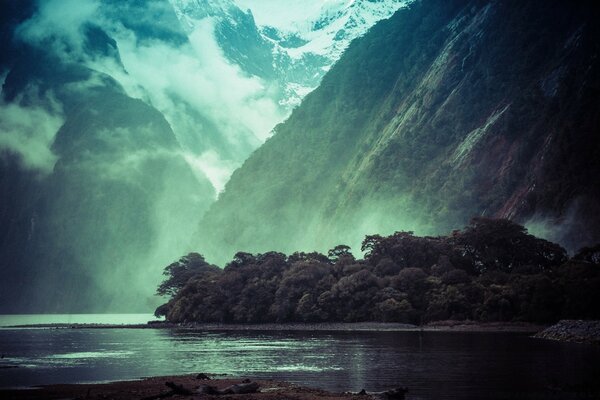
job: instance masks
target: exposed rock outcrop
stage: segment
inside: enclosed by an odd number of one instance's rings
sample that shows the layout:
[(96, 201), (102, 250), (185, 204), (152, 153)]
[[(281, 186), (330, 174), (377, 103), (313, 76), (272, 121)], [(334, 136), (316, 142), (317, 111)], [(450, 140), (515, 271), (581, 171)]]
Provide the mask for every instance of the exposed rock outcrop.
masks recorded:
[(584, 343), (600, 345), (600, 321), (570, 320), (562, 320), (556, 324), (551, 326), (539, 333), (535, 335), (535, 337), (545, 339), (568, 342)]

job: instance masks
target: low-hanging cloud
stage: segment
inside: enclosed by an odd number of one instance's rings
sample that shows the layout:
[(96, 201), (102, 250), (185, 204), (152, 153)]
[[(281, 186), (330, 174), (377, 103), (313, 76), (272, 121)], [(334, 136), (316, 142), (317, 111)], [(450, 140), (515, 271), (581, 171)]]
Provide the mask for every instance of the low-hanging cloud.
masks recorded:
[[(116, 79), (131, 97), (139, 98), (160, 110), (171, 126), (191, 167), (209, 179), (217, 191), (221, 190), (235, 168), (239, 166), (249, 154), (271, 135), (273, 127), (287, 116), (278, 104), (275, 84), (247, 74), (226, 59), (215, 37), (216, 18), (208, 17), (194, 22), (192, 29), (182, 29), (174, 17), (175, 13), (169, 1), (150, 1), (141, 6), (127, 2), (104, 3), (98, 0), (39, 0), (37, 12), (17, 28), (16, 37), (24, 43), (50, 51), (66, 63), (77, 63)], [(119, 57), (109, 54), (89, 53), (86, 44), (86, 31), (91, 26), (101, 27), (115, 42), (119, 52)], [(161, 27), (188, 40), (172, 40), (172, 35), (155, 35), (141, 32), (138, 26), (151, 26), (158, 18), (171, 24), (165, 28), (163, 23)], [(23, 134), (23, 138), (12, 138), (11, 147), (23, 147), (32, 135)], [(91, 85), (93, 80), (98, 80), (98, 74), (93, 74), (90, 82), (74, 82), (69, 85)], [(52, 165), (52, 158), (48, 153), (45, 161), (37, 164)], [(137, 28), (126, 20), (136, 18)], [(51, 126), (54, 120), (47, 118)]]
[[(244, 76), (240, 69), (226, 61), (213, 36), (213, 23), (207, 18), (199, 24), (189, 38), (191, 43), (176, 47), (163, 41), (147, 41), (141, 44), (128, 32), (116, 32), (117, 41), (127, 74), (119, 74), (115, 71), (107, 71), (122, 81), (125, 87), (133, 92), (138, 88), (143, 88), (154, 106), (169, 115), (174, 111), (177, 101), (185, 102), (221, 128), (223, 133), (232, 144), (236, 144), (243, 140), (239, 135), (248, 132), (254, 135), (257, 143), (265, 140), (274, 124), (281, 118), (275, 102), (268, 95), (266, 86), (259, 78)], [(103, 68), (97, 64), (96, 68)]]
[[(285, 118), (286, 114), (277, 103), (274, 86), (257, 77), (249, 75), (227, 60), (218, 44), (214, 33), (216, 20), (210, 17), (196, 21), (187, 41), (174, 41), (161, 37), (140, 37), (139, 33), (117, 17), (130, 14), (132, 5), (113, 3), (109, 5), (95, 0), (40, 0), (37, 14), (18, 28), (17, 37), (30, 45), (48, 47), (65, 62), (79, 62), (92, 69), (111, 76), (119, 82), (130, 96), (142, 99), (161, 111), (172, 127), (191, 167), (204, 173), (219, 192), (232, 172), (249, 154), (269, 137), (274, 126)], [(93, 25), (101, 27), (116, 41), (120, 58), (86, 53), (84, 27)], [(149, 2), (148, 6), (154, 18), (160, 18), (173, 11), (166, 0), (162, 2)], [(183, 30), (176, 26), (172, 29), (184, 35)]]
[[(38, 225), (48, 232), (60, 231), (53, 222), (59, 224), (75, 211), (77, 217), (61, 237), (47, 246), (59, 249), (66, 247), (73, 259), (66, 268), (81, 268), (98, 289), (122, 300), (120, 296), (150, 299), (163, 267), (185, 251), (189, 251), (188, 242), (197, 228), (197, 221), (224, 186), (234, 169), (269, 136), (273, 126), (284, 118), (270, 83), (249, 75), (227, 60), (218, 44), (214, 33), (216, 19), (197, 20), (193, 30), (184, 32), (176, 18), (170, 18), (175, 35), (154, 32), (152, 24), (135, 18), (137, 12), (158, 19), (172, 10), (168, 1), (128, 2), (105, 2), (93, 0), (40, 0), (38, 10), (34, 16), (16, 29), (16, 40), (50, 54), (52, 64), (58, 59), (64, 64), (87, 67), (91, 73), (83, 80), (67, 74), (66, 81), (44, 82), (44, 94), (54, 90), (57, 98), (64, 102), (64, 115), (57, 101), (28, 94), (25, 102), (18, 98), (11, 102), (0, 104), (0, 150), (18, 153), (26, 167), (51, 172), (58, 158), (51, 150), (55, 137), (66, 117), (71, 117), (72, 99), (81, 100), (78, 105), (95, 117), (94, 110), (111, 110), (96, 105), (94, 96), (110, 86), (108, 93), (120, 90), (108, 77), (118, 82), (128, 96), (140, 99), (162, 113), (172, 129), (180, 145), (173, 142), (168, 124), (155, 123), (160, 116), (153, 112), (149, 126), (139, 125), (143, 118), (125, 121), (123, 126), (100, 122), (83, 136), (82, 146), (60, 154), (68, 154), (60, 173), (52, 176), (60, 186), (48, 201), (47, 218)], [(100, 244), (94, 241), (98, 222), (108, 224), (109, 235)], [(140, 252), (136, 243), (121, 240), (122, 235), (144, 238), (151, 248)], [(63, 138), (67, 141), (79, 122), (71, 119)], [(125, 213), (133, 200), (144, 206), (131, 208), (137, 213)], [(89, 247), (95, 247), (93, 259), (89, 257)], [(40, 275), (37, 282), (43, 286), (45, 276)], [(106, 42), (102, 31), (115, 41)], [(79, 195), (90, 200), (79, 203)], [(145, 224), (140, 236), (139, 221)], [(56, 235), (48, 233), (51, 242)]]
[[(214, 166), (206, 162), (201, 163), (205, 175), (214, 183), (218, 182), (214, 189), (219, 190), (223, 180), (227, 180), (234, 168), (228, 168), (228, 176), (215, 179), (214, 168), (221, 170), (224, 164), (239, 166), (247, 155), (268, 138), (273, 127), (285, 117), (267, 83), (256, 77), (247, 76), (237, 67), (226, 60), (214, 37), (214, 21), (207, 18), (198, 22), (187, 43), (178, 45), (159, 40), (147, 40), (140, 42), (134, 32), (117, 26), (112, 34), (117, 41), (126, 73), (121, 71), (118, 65), (109, 59), (94, 61), (94, 68), (105, 71), (118, 80), (132, 96), (143, 98), (163, 113), (173, 128), (178, 139), (184, 150), (207, 161), (214, 160)], [(192, 167), (198, 168), (199, 163), (193, 163)], [(205, 157), (208, 151), (211, 157)]]
[(76, 61), (82, 53), (84, 42), (82, 32), (83, 26), (97, 15), (99, 2), (95, 0), (44, 0), (38, 2), (38, 11), (34, 16), (18, 27), (16, 35), (20, 40), (33, 45), (46, 47), (50, 46), (55, 54), (71, 61)]
[(201, 174), (207, 177), (210, 182), (215, 189), (217, 194), (221, 193), (224, 189), (226, 183), (236, 167), (235, 163), (224, 160), (213, 150), (209, 150), (199, 155), (184, 151), (183, 156), (187, 163), (191, 166), (194, 173)]
[(39, 105), (25, 106), (20, 105), (18, 101), (9, 104), (0, 99), (0, 149), (18, 155), (24, 168), (44, 173), (51, 172), (57, 160), (57, 156), (53, 153), (51, 148), (57, 132), (64, 122), (60, 106), (53, 98), (48, 96), (44, 99), (39, 101)]

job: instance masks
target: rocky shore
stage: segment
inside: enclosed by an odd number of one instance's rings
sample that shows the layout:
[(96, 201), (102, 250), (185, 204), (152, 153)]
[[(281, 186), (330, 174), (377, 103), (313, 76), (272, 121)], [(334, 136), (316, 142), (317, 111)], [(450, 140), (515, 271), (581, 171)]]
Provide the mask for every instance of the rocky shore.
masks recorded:
[(553, 325), (538, 333), (533, 337), (545, 339), (568, 342), (583, 343), (600, 345), (600, 321), (594, 320), (560, 320), (557, 324)]
[[(107, 383), (89, 384), (51, 385), (37, 388), (18, 390), (0, 390), (0, 398), (20, 400), (63, 399), (77, 399), (98, 400), (103, 399), (126, 400), (183, 399), (190, 400), (212, 398), (255, 400), (273, 400), (284, 399), (307, 400), (400, 400), (404, 398), (405, 389), (401, 388), (379, 393), (369, 393), (365, 392), (357, 393), (334, 393), (323, 390), (298, 386), (291, 383), (267, 380), (248, 381), (240, 378), (236, 379), (210, 379), (204, 374), (196, 375), (155, 377), (132, 381), (123, 381)], [(243, 388), (252, 387), (252, 390), (237, 392), (235, 388)]]

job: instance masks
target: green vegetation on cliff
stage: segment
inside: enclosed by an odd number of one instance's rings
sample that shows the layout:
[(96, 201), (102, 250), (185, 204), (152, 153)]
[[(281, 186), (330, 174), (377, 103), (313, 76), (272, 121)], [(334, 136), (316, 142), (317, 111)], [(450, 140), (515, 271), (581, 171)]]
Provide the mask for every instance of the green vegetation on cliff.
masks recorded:
[(238, 250), (250, 252), (309, 250), (325, 251), (340, 241), (357, 247), (362, 237), (373, 232), (388, 234), (399, 228), (423, 235), (445, 234), (454, 227), (464, 225), (474, 215), (512, 219), (571, 250), (600, 241), (600, 191), (596, 176), (600, 173), (598, 101), (600, 82), (600, 52), (597, 8), (593, 2), (529, 1), (421, 0), (374, 26), (364, 37), (354, 41), (315, 91), (308, 95), (286, 122), (276, 127), (274, 135), (234, 173), (224, 192), (204, 217), (194, 243), (209, 259), (224, 263)]
[(569, 261), (564, 249), (558, 245), (530, 235), (524, 227), (507, 220), (476, 218), (464, 229), (447, 236), (431, 237), (418, 237), (409, 232), (397, 232), (390, 236), (368, 235), (362, 243), (364, 259), (355, 259), (348, 246), (337, 246), (326, 255), (318, 253), (294, 253), (288, 256), (277, 251), (260, 254), (238, 253), (223, 270), (208, 264), (200, 254), (192, 253), (167, 267), (164, 272), (168, 279), (158, 288), (158, 293), (172, 295), (169, 301), (155, 311), (173, 322), (265, 323), (270, 322), (342, 322), (376, 321), (420, 323), (439, 320), (520, 321), (549, 322), (564, 318), (600, 318), (600, 310), (594, 305), (600, 302), (600, 246), (584, 249)]

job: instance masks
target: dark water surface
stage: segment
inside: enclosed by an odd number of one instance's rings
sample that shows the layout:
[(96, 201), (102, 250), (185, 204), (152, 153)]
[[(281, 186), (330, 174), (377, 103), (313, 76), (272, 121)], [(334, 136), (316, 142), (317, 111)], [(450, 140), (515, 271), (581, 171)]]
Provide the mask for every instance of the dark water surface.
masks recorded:
[(559, 343), (529, 338), (527, 334), (517, 333), (375, 332), (204, 332), (144, 329), (4, 329), (0, 330), (0, 353), (4, 355), (0, 362), (0, 387), (31, 386), (40, 384), (118, 380), (158, 375), (196, 373), (200, 372), (280, 379), (336, 391), (359, 390), (377, 391), (405, 385), (410, 389), (408, 399), (534, 399), (597, 398), (584, 392), (586, 385), (593, 384), (600, 376), (600, 347)]

